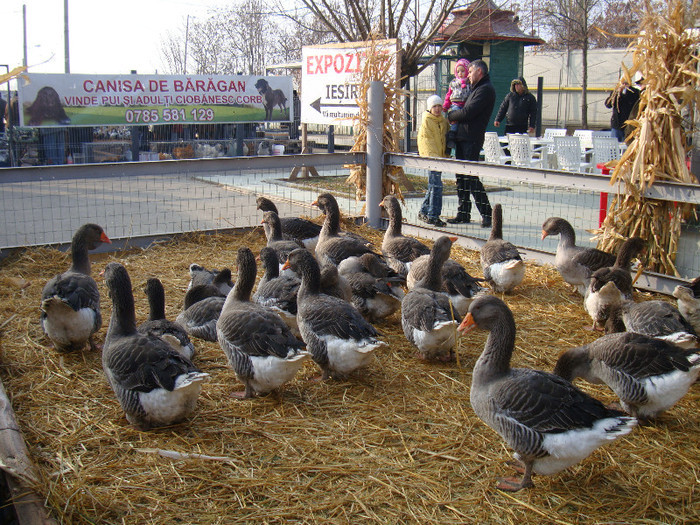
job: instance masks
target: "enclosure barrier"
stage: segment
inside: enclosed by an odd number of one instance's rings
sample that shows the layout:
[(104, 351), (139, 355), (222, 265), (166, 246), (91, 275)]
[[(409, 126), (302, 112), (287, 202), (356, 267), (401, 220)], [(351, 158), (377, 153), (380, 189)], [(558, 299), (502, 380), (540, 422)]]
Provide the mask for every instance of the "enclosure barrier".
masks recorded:
[[(348, 215), (368, 214), (364, 202), (357, 202), (352, 188), (338, 189), (348, 175), (345, 165), (367, 162), (365, 153), (336, 153), (145, 162), (0, 169), (0, 256), (4, 257), (20, 246), (61, 245), (64, 250), (76, 228), (86, 222), (98, 222), (115, 242), (102, 250), (148, 245), (157, 240), (188, 232), (207, 232), (259, 227), (261, 214), (256, 208), (255, 198), (264, 194), (277, 201), (281, 216), (298, 215), (316, 217), (320, 212), (310, 205), (322, 191), (335, 190), (342, 212)], [(519, 247), (526, 257), (542, 262), (552, 262), (557, 238), (540, 239), (541, 225), (548, 216), (564, 216), (574, 227), (579, 245), (592, 247), (591, 233), (598, 225), (600, 192), (613, 194), (624, 191), (624, 183), (612, 187), (607, 176), (521, 168), (444, 159), (425, 159), (413, 154), (386, 154), (383, 162), (400, 167), (416, 180), (426, 177), (429, 170), (442, 171), (445, 184), (443, 215), (448, 218), (456, 213), (457, 198), (454, 192), (454, 172), (478, 175), (486, 186), (491, 204), (501, 203), (504, 211), (504, 238)], [(488, 237), (490, 231), (480, 228), (480, 217), (473, 216), (474, 222), (439, 229), (422, 227), (417, 217), (425, 190), (404, 193), (405, 233), (429, 238), (448, 233), (459, 237), (459, 243), (477, 250)], [(680, 275), (687, 280), (700, 275), (700, 262), (696, 254), (700, 237), (697, 226), (685, 225), (682, 232), (676, 262)], [(645, 192), (650, 198), (700, 204), (699, 186), (673, 183), (657, 183)], [(669, 294), (680, 279), (645, 272), (637, 284), (641, 288)], [(294, 167), (315, 166), (319, 172), (320, 178), (288, 180)]]

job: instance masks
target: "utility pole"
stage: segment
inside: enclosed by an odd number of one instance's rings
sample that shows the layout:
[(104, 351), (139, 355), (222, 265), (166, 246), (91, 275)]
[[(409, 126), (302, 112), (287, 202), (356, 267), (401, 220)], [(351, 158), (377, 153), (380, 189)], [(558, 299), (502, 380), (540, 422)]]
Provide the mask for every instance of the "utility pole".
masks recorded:
[(64, 0), (64, 37), (65, 59), (65, 73), (70, 73), (69, 43), (69, 17), (68, 0)]
[(183, 68), (183, 75), (187, 74), (186, 66), (187, 62), (187, 51), (188, 43), (189, 21), (189, 15), (187, 15), (186, 24), (186, 33), (185, 40)]
[(26, 15), (26, 4), (24, 4), (22, 9), (23, 15), (23, 66), (26, 67), (28, 62), (27, 59), (27, 27), (26, 20), (27, 22)]

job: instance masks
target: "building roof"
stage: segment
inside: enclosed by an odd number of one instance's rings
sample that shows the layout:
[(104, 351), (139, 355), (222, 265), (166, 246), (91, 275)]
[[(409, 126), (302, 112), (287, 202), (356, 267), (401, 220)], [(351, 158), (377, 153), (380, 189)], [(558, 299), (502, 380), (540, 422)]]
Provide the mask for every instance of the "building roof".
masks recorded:
[(451, 17), (447, 20), (434, 39), (435, 43), (442, 43), (452, 37), (454, 42), (471, 41), (520, 41), (528, 45), (537, 45), (546, 43), (539, 37), (528, 35), (521, 30), (518, 25), (519, 20), (513, 11), (499, 9), (492, 0), (475, 0), (467, 8), (453, 11)]

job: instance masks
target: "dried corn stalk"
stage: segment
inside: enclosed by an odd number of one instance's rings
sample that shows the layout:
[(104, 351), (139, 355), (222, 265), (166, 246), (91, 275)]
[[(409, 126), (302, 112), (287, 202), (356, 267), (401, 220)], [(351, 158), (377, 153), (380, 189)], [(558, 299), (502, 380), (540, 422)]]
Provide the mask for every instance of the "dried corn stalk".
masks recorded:
[[(369, 121), (367, 98), (370, 82), (379, 81), (384, 83), (385, 97), (383, 115), (384, 126), (382, 143), (384, 152), (399, 152), (401, 133), (405, 125), (404, 112), (404, 101), (408, 93), (400, 88), (397, 74), (399, 69), (398, 58), (391, 52), (387, 52), (386, 41), (373, 39), (367, 42), (365, 63), (357, 81), (359, 86), (357, 102), (359, 111), (354, 128), (356, 138), (351, 152), (366, 151), (367, 145), (367, 132)], [(401, 167), (384, 165), (382, 176), (382, 195), (395, 194), (398, 198), (403, 199), (399, 184), (405, 185), (409, 191), (413, 189)], [(356, 200), (364, 200), (366, 193), (366, 164), (345, 165), (351, 172), (346, 182), (356, 185)]]
[(693, 210), (693, 205), (645, 198), (643, 192), (657, 181), (692, 183), (698, 182), (689, 172), (686, 162), (687, 153), (686, 132), (682, 126), (683, 116), (698, 103), (698, 58), (696, 54), (700, 40), (696, 31), (691, 28), (695, 18), (682, 0), (671, 0), (665, 14), (654, 12), (648, 4), (635, 42), (629, 46), (633, 49), (633, 67), (624, 72), (628, 78), (637, 71), (642, 74), (646, 88), (641, 93), (637, 120), (628, 121), (634, 126), (629, 138), (629, 146), (612, 173), (611, 184), (624, 180), (628, 192), (616, 196), (598, 235), (598, 248), (607, 251), (614, 251), (625, 238), (636, 235), (648, 241), (648, 269), (667, 274), (679, 275), (674, 264), (682, 220), (689, 217)]

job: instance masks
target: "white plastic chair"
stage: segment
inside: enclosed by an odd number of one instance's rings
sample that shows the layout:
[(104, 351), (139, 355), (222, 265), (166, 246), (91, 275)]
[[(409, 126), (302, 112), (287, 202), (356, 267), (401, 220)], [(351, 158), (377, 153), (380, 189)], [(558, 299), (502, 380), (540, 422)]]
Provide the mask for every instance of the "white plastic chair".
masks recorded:
[(544, 138), (547, 139), (552, 139), (557, 136), (566, 136), (567, 130), (564, 128), (546, 128), (544, 132)]
[(497, 133), (493, 132), (486, 132), (483, 149), (484, 153), (485, 162), (493, 164), (505, 164), (511, 161), (511, 156), (506, 155), (500, 143)]
[(555, 151), (554, 144), (554, 137), (561, 136), (566, 136), (567, 132), (566, 128), (546, 128), (544, 132), (543, 139), (548, 142), (547, 150), (549, 155), (554, 155)]
[(593, 138), (592, 167), (596, 167), (600, 164), (604, 164), (613, 160), (620, 158), (621, 154), (619, 144), (616, 138), (609, 136), (605, 137), (602, 136), (598, 137), (594, 136)]
[(579, 138), (575, 136), (567, 136), (563, 137), (554, 137), (556, 155), (558, 166), (560, 170), (567, 171), (583, 172), (589, 170), (592, 164), (581, 161), (581, 147)]
[(525, 134), (509, 134), (508, 136), (509, 146), (508, 146), (512, 159), (512, 165), (524, 167), (542, 167), (541, 159), (533, 158), (533, 149), (531, 144), (529, 135)]
[(586, 154), (588, 150), (593, 149), (593, 130), (588, 130), (579, 129), (574, 131), (573, 136), (578, 137), (580, 142), (581, 154)]

